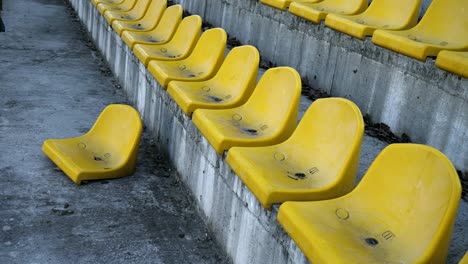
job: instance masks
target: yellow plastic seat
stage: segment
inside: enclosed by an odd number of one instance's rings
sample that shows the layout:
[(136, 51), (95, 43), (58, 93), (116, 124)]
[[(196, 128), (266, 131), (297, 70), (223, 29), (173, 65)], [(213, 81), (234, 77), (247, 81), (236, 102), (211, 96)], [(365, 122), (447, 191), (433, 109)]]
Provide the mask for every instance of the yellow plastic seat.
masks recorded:
[[(158, 24), (162, 16), (166, 9), (167, 4), (167, 0), (152, 0), (148, 7), (147, 11), (141, 19), (135, 20), (114, 20), (112, 23), (112, 27), (120, 36), (124, 30), (139, 31), (148, 31), (154, 29)], [(176, 9), (183, 7), (177, 5), (173, 7)]]
[(92, 4), (95, 6), (97, 6), (99, 4), (110, 4), (117, 5), (121, 4), (125, 1), (127, 0), (91, 0)]
[(451, 235), (461, 195), (461, 185), (457, 174), (452, 164), (441, 152), (428, 146), (412, 144), (393, 144), (384, 149), (375, 160), (360, 183), (351, 193), (339, 198), (323, 201), (299, 202), (286, 202), (280, 206), (278, 217), (279, 222), (312, 263), (445, 263)]
[[(209, 79), (216, 73), (224, 59), (224, 55), (226, 50), (227, 35), (223, 28), (214, 28), (204, 32), (193, 49), (192, 53), (186, 58), (175, 61), (171, 61), (153, 60), (148, 63), (148, 70), (164, 89), (166, 88), (169, 82), (174, 80), (183, 81), (203, 81)], [(169, 54), (167, 50), (164, 54)], [(177, 60), (180, 56), (176, 56)]]
[(467, 251), (464, 256), (460, 261), (459, 264), (468, 264), (468, 251)]
[(442, 50), (468, 50), (468, 14), (467, 16), (468, 2), (465, 0), (433, 0), (420, 22), (414, 27), (410, 29), (401, 31), (396, 31), (376, 30), (373, 35), (372, 42), (380, 46), (393, 50), (397, 52), (425, 62), (427, 56), (436, 56)]
[[(149, 31), (127, 31), (127, 29), (121, 29), (125, 31), (121, 32), (122, 40), (132, 49), (137, 43), (144, 44), (160, 44), (167, 43), (173, 36), (179, 24), (182, 19), (183, 8), (179, 5), (175, 5), (167, 8), (164, 12), (159, 22), (155, 28)], [(121, 21), (114, 21), (113, 25), (115, 24)]]
[[(293, 0), (260, 0), (260, 2), (264, 4), (278, 9), (285, 10), (289, 7), (290, 3), (296, 0)], [(297, 0), (295, 1), (297, 2), (303, 2), (314, 3), (319, 2), (322, 0)]]
[[(133, 8), (131, 10), (123, 11), (116, 11), (108, 10), (104, 12), (104, 17), (111, 26), (114, 20), (138, 20), (142, 18), (146, 12), (152, 0), (138, 0), (135, 4)], [(156, 1), (162, 1), (160, 0), (153, 0)]]
[(346, 99), (338, 98), (317, 99), (309, 108), (291, 137), (286, 141), (278, 145), (262, 147), (232, 147), (228, 152), (226, 161), (243, 182), (252, 192), (266, 209), (271, 209), (271, 204), (289, 201), (308, 201), (329, 199), (339, 197), (349, 192), (354, 188), (360, 150), (364, 129), (364, 122), (359, 108), (352, 102)]
[(371, 36), (376, 29), (397, 30), (407, 29), (416, 25), (419, 14), (421, 0), (373, 0), (369, 7), (363, 13), (356, 15), (346, 15), (330, 14), (326, 16), (325, 25), (336, 30), (360, 39), (364, 40), (366, 36)]
[(128, 11), (132, 9), (135, 5), (137, 1), (138, 0), (126, 0), (118, 4), (112, 4), (98, 3), (97, 8), (100, 13), (103, 14), (107, 11)]
[(465, 78), (468, 78), (468, 51), (464, 52), (445, 51), (441, 51), (438, 55), (436, 61), (436, 66), (445, 70), (459, 75)]
[(222, 155), (224, 151), (232, 147), (237, 146), (253, 147), (279, 144), (288, 138), (294, 130), (296, 125), (301, 91), (301, 80), (297, 71), (289, 67), (279, 67), (267, 70), (262, 77), (256, 87), (251, 96), (246, 103), (238, 107), (229, 109), (198, 109), (194, 111), (192, 121), (213, 147), (217, 153)]
[(363, 12), (367, 8), (368, 4), (368, 0), (326, 0), (317, 3), (301, 2), (292, 2), (289, 7), (289, 12), (293, 14), (304, 18), (315, 23), (319, 23), (326, 18), (326, 16), (330, 13), (345, 15), (350, 15), (357, 14)]
[[(177, 29), (170, 41), (164, 44), (134, 44), (133, 51), (134, 55), (147, 67), (151, 60), (166, 61), (171, 61), (185, 59), (192, 51), (200, 37), (202, 23), (202, 19), (197, 15), (193, 15), (183, 19)], [(126, 34), (124, 31), (124, 38)]]
[(169, 83), (167, 91), (184, 112), (186, 114), (190, 116), (194, 110), (199, 108), (208, 109), (216, 109), (231, 108), (239, 106), (247, 101), (255, 87), (259, 63), (259, 52), (254, 46), (241, 46), (232, 49), (224, 61), (216, 75), (210, 80), (199, 82), (187, 82), (173, 81)]
[(135, 171), (138, 149), (142, 128), (141, 120), (137, 111), (131, 107), (126, 105), (118, 105), (116, 104), (107, 106), (100, 115), (90, 131), (84, 135), (75, 138), (61, 139), (48, 139), (43, 143), (42, 150), (72, 181), (79, 185), (85, 180), (92, 180), (113, 178), (131, 175)]

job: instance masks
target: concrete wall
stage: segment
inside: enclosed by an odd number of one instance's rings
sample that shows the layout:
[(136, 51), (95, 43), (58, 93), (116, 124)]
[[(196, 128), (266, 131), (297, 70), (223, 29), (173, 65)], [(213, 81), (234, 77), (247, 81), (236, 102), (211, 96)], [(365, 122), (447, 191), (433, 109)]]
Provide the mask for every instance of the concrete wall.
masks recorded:
[(287, 65), (296, 68), (309, 86), (326, 92), (332, 95), (349, 98), (359, 106), (363, 114), (369, 114), (374, 122), (383, 122), (390, 126), (391, 130), (398, 135), (405, 133), (415, 142), (434, 146), (446, 154), (459, 170), (468, 171), (468, 97), (468, 79), (447, 72), (436, 67), (433, 59), (422, 62), (374, 45), (369, 39), (362, 41), (338, 32), (321, 25), (317, 25), (294, 15), (264, 5), (255, 0), (174, 0), (174, 2), (182, 4), (188, 12), (201, 15), (210, 24), (221, 27), (243, 44), (251, 44), (258, 48), (264, 59), (271, 61), (276, 65)]
[(422, 17), (429, 6), (432, 2), (432, 0), (422, 0), (421, 8), (420, 17)]

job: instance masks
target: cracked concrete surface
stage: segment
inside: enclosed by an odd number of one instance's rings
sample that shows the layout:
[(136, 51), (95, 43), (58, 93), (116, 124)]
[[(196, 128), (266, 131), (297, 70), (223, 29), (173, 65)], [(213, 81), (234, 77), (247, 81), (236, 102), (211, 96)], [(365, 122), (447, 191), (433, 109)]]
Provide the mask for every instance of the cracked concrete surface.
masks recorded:
[(86, 132), (106, 105), (113, 103), (125, 103), (126, 98), (80, 27), (79, 20), (70, 15), (71, 11), (63, 0), (5, 0), (2, 16), (7, 32), (0, 34), (0, 146), (2, 150), (0, 157), (0, 263), (230, 263), (228, 259), (212, 238), (199, 215), (190, 195), (181, 184), (164, 157), (144, 132), (140, 148), (137, 172), (132, 176), (114, 180), (89, 182), (78, 187), (52, 163), (41, 151), (41, 143), (48, 138), (72, 137)]

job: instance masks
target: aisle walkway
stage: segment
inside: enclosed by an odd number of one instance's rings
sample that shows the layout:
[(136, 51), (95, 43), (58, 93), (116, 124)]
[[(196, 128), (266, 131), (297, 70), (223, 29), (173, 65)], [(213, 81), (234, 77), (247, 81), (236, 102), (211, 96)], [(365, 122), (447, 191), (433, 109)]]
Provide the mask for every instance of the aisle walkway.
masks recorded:
[(3, 0), (4, 9), (2, 16), (7, 32), (0, 34), (0, 226), (0, 263), (221, 263), (227, 263), (225, 256), (208, 234), (207, 230), (197, 212), (188, 193), (180, 184), (164, 159), (145, 135), (141, 146), (137, 173), (133, 176), (111, 181), (99, 181), (77, 186), (55, 167), (41, 152), (41, 145), (44, 139), (76, 136), (87, 131), (105, 106), (111, 103), (124, 103), (125, 97), (82, 30), (78, 21), (64, 0)]

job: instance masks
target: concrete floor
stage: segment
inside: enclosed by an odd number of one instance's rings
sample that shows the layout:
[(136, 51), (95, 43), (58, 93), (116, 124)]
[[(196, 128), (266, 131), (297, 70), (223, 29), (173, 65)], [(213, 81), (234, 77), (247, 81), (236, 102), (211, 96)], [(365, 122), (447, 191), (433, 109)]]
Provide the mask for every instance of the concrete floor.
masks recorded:
[(59, 138), (76, 136), (87, 131), (105, 106), (111, 103), (122, 103), (126, 101), (119, 87), (80, 28), (80, 24), (63, 0), (6, 0), (2, 14), (8, 32), (0, 33), (0, 159), (0, 263), (218, 263), (230, 263), (223, 252), (212, 239), (199, 215), (190, 195), (180, 183), (166, 161), (145, 133), (140, 147), (138, 169), (134, 176), (108, 181), (95, 181), (78, 187), (64, 175), (41, 151), (41, 143), (48, 138)]
[[(228, 259), (212, 239), (198, 214), (192, 198), (181, 184), (163, 156), (145, 132), (141, 143), (137, 173), (133, 176), (109, 181), (90, 182), (81, 186), (76, 186), (44, 156), (39, 148), (45, 139), (77, 136), (87, 131), (105, 106), (111, 103), (125, 103), (124, 94), (81, 27), (72, 10), (67, 7), (65, 0), (5, 0), (2, 16), (7, 32), (0, 34), (0, 116), (0, 176), (2, 181), (0, 191), (0, 263), (229, 263)], [(447, 263), (457, 263), (468, 248), (468, 202), (461, 200)], [(374, 157), (366, 146), (381, 149), (386, 145), (375, 138), (365, 136), (359, 171), (361, 177)]]

